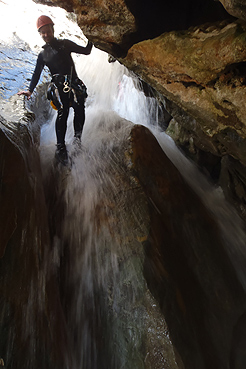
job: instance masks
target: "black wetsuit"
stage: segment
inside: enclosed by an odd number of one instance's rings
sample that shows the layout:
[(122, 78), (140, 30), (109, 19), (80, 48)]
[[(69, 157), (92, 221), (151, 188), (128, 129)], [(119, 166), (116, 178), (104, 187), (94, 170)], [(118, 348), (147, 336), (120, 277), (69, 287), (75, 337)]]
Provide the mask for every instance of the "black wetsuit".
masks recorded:
[[(51, 42), (44, 45), (43, 50), (39, 53), (35, 69), (29, 87), (29, 91), (33, 92), (38, 82), (44, 66), (48, 67), (52, 75), (69, 76), (69, 78), (73, 83), (74, 87), (77, 83), (78, 87), (82, 83), (79, 79), (77, 75), (71, 53), (74, 52), (80, 54), (90, 55), (92, 47), (92, 43), (89, 41), (86, 47), (80, 46), (73, 42), (67, 39), (61, 40), (54, 38)], [(64, 93), (63, 88), (63, 84), (61, 84), (58, 88), (61, 104), (58, 110), (56, 125), (57, 144), (65, 144), (65, 137), (67, 126), (67, 120), (70, 106), (74, 107), (74, 128), (75, 136), (80, 137), (81, 135), (85, 119), (84, 102), (86, 97), (82, 94), (76, 94), (76, 102), (72, 93)]]

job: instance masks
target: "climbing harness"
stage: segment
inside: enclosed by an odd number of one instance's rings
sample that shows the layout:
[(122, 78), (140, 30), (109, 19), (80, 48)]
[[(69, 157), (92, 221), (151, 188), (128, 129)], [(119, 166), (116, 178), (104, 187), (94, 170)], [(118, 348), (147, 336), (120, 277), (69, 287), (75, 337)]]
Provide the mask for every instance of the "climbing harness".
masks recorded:
[[(83, 99), (83, 102), (87, 98), (88, 94), (87, 93), (87, 89), (83, 82), (77, 77), (74, 79), (71, 78), (71, 75), (64, 75), (56, 74), (52, 76), (51, 84), (50, 82), (47, 92), (47, 98), (50, 102), (53, 109), (59, 110), (62, 106), (61, 99), (60, 101), (59, 90), (66, 94), (69, 94), (69, 99), (71, 99), (71, 105), (73, 100), (78, 103)], [(72, 75), (72, 69), (71, 72)]]

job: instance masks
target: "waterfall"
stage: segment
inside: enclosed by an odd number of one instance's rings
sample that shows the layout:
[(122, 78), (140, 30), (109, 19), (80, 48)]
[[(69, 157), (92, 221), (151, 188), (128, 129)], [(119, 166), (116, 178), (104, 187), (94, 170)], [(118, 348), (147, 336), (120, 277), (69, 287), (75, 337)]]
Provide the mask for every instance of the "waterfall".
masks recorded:
[[(73, 145), (73, 111), (69, 115), (66, 139), (67, 148), (72, 161), (71, 168), (60, 167), (56, 165), (54, 158), (56, 140), (55, 127), (56, 112), (50, 107), (48, 116), (37, 117), (41, 126), (40, 153), (43, 181), (47, 197), (52, 238), (52, 251), (49, 255), (49, 269), (51, 264), (60, 282), (61, 295), (70, 343), (72, 360), (67, 353), (70, 369), (144, 369), (183, 368), (182, 362), (173, 346), (168, 326), (158, 303), (149, 290), (143, 275), (143, 266), (145, 255), (143, 245), (149, 232), (147, 224), (150, 216), (146, 202), (136, 180), (129, 176), (127, 164), (123, 153), (132, 127), (136, 124), (145, 126), (153, 133), (163, 150), (204, 203), (215, 222), (219, 224), (221, 234), (241, 284), (245, 289), (245, 235), (242, 222), (225, 200), (222, 191), (210, 184), (198, 170), (177, 148), (171, 138), (167, 136), (160, 127), (163, 120), (162, 110), (158, 101), (143, 92), (141, 81), (118, 62), (110, 63), (106, 54), (94, 47), (90, 56), (73, 55), (79, 76), (87, 86), (89, 95), (86, 102), (86, 118), (82, 139), (82, 146), (78, 148)], [(70, 21), (60, 8), (58, 16), (69, 28), (73, 35), (63, 31), (63, 27), (55, 21), (59, 34), (69, 38), (77, 36), (82, 43), (86, 41), (83, 35), (74, 24), (70, 27)], [(37, 16), (44, 12), (55, 17), (54, 9), (38, 7), (27, 1), (30, 11)], [(37, 40), (28, 40), (30, 47), (28, 54), (31, 64), (27, 74), (29, 78), (33, 66)], [(19, 28), (16, 31), (19, 39), (11, 44), (11, 51), (21, 39), (32, 36)], [(32, 330), (31, 326), (26, 328), (27, 334)], [(48, 267), (43, 272), (47, 279)], [(5, 1), (13, 5), (13, 0)], [(27, 20), (29, 14), (25, 8)], [(30, 300), (30, 311), (33, 304)], [(21, 85), (24, 79), (22, 75)]]
[[(145, 95), (138, 78), (117, 62), (109, 63), (107, 55), (94, 48), (90, 57), (76, 57), (76, 64), (79, 75), (88, 87), (89, 94), (86, 105), (86, 119), (82, 139), (82, 149), (77, 151), (73, 146), (73, 112), (68, 119), (67, 148), (74, 161), (71, 170), (60, 178), (66, 183), (64, 190), (65, 208), (61, 235), (55, 239), (54, 246), (61, 257), (65, 254), (71, 264), (64, 283), (68, 291), (72, 288), (70, 311), (68, 315), (69, 326), (76, 336), (78, 342), (76, 368), (142, 368), (146, 365), (151, 368), (179, 367), (176, 360), (166, 323), (155, 300), (150, 293), (142, 274), (144, 254), (137, 241), (143, 239), (149, 231), (144, 226), (149, 215), (145, 205), (134, 202), (130, 194), (123, 190), (130, 181), (119, 150), (133, 124), (140, 124), (149, 128), (155, 136), (162, 148), (204, 203), (220, 227), (223, 239), (236, 269), (241, 283), (245, 288), (245, 254), (244, 250), (245, 238), (242, 222), (231, 207), (226, 202), (220, 189), (210, 184), (198, 170), (176, 147), (172, 140), (159, 128), (160, 108), (158, 101)], [(42, 126), (41, 144), (40, 148), (44, 174), (53, 164), (55, 142), (54, 125), (55, 113), (50, 122)], [(144, 361), (140, 354), (142, 339), (147, 336), (156, 348), (150, 343)], [(102, 335), (109, 345), (100, 350)], [(148, 355), (155, 360), (154, 367), (149, 363)], [(157, 347), (165, 347), (165, 353), (161, 350)]]
[[(141, 83), (138, 78), (117, 62), (113, 63), (108, 63), (108, 55), (94, 48), (90, 57), (77, 57), (78, 63), (77, 67), (79, 74), (85, 82), (89, 90), (86, 112), (86, 120), (83, 141), (89, 152), (98, 151), (103, 144), (103, 150), (110, 150), (109, 146), (115, 146), (113, 141), (107, 141), (107, 133), (110, 132), (114, 140), (120, 140), (124, 137), (123, 132), (119, 131), (116, 120), (123, 130), (128, 124), (127, 120), (135, 124), (140, 124), (149, 128), (155, 136), (164, 151), (186, 180), (199, 196), (220, 225), (221, 231), (224, 241), (227, 245), (229, 255), (231, 256), (239, 273), (242, 284), (246, 287), (246, 280), (244, 271), (245, 249), (245, 231), (242, 221), (234, 209), (227, 203), (220, 188), (211, 184), (192, 162), (183, 155), (172, 140), (159, 126), (164, 117), (160, 113), (161, 109), (159, 103), (155, 98), (146, 96), (141, 87)], [(54, 121), (52, 124), (44, 127), (44, 132), (47, 128), (47, 136), (53, 140), (53, 150), (55, 141), (54, 128)], [(71, 143), (73, 138), (72, 113), (69, 118), (68, 143), (68, 148), (72, 148)]]
[[(76, 66), (79, 76), (87, 84), (89, 94), (86, 104), (86, 119), (82, 137), (82, 148), (77, 150), (73, 145), (73, 110), (69, 114), (66, 142), (69, 154), (73, 159), (73, 164), (70, 170), (62, 168), (59, 176), (57, 194), (65, 203), (60, 235), (54, 238), (55, 254), (68, 259), (71, 263), (64, 282), (66, 296), (71, 291), (71, 305), (68, 314), (68, 325), (79, 343), (77, 349), (76, 368), (144, 368), (144, 362), (151, 367), (150, 361), (155, 357), (155, 369), (162, 368), (164, 361), (173, 368), (177, 367), (176, 361), (166, 323), (155, 301), (148, 290), (142, 273), (144, 257), (141, 241), (148, 233), (145, 224), (148, 217), (148, 212), (140, 197), (140, 203), (134, 201), (137, 190), (130, 192), (127, 188), (136, 188), (137, 184), (128, 178), (127, 168), (122, 160), (122, 142), (126, 141), (133, 123), (140, 123), (146, 126), (159, 125), (154, 119), (158, 114), (159, 106), (157, 100), (145, 96), (139, 87), (139, 80), (117, 62), (108, 63), (108, 55), (94, 48), (89, 57), (76, 57)], [(55, 139), (54, 124), (56, 113), (51, 111), (51, 120), (42, 126), (40, 152), (44, 178), (48, 177), (54, 166)], [(144, 359), (141, 353), (141, 346), (148, 335), (149, 345)], [(103, 348), (104, 352), (100, 352), (100, 336), (109, 344)], [(165, 355), (159, 348), (165, 346)], [(154, 351), (148, 354), (151, 347)]]

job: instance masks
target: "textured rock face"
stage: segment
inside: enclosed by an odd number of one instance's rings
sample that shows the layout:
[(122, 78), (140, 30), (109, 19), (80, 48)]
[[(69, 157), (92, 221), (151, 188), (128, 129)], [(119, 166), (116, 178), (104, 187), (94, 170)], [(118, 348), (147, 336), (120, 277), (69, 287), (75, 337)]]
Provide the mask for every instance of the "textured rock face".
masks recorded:
[(50, 244), (47, 211), (44, 199), (38, 153), (33, 143), (33, 138), (27, 122), (8, 122), (0, 116), (0, 169), (1, 173), (0, 188), (0, 299), (1, 306), (0, 325), (0, 355), (6, 367), (11, 368), (65, 368), (66, 364), (68, 347), (63, 315), (58, 290), (58, 285), (53, 275), (55, 275)]
[(246, 20), (246, 5), (244, 0), (220, 0), (220, 1), (228, 12), (229, 13), (235, 17), (238, 18), (245, 20)]
[[(244, 208), (245, 186), (246, 120), (245, 100), (246, 96), (245, 64), (246, 56), (246, 30), (245, 23), (241, 21), (235, 22), (225, 22), (193, 28), (187, 31), (166, 33), (156, 39), (144, 41), (133, 46), (129, 51), (127, 56), (123, 61), (126, 65), (163, 94), (166, 98), (166, 108), (174, 118), (170, 123), (167, 131), (187, 154), (191, 157), (225, 190), (226, 196), (237, 203), (243, 216), (245, 212)], [(238, 177), (235, 170), (232, 174), (230, 163), (233, 157), (238, 163)], [(228, 184), (224, 179), (235, 178), (230, 183), (231, 194), (228, 193)], [(228, 160), (219, 158), (228, 156)]]
[[(105, 138), (91, 148), (91, 152), (86, 152), (74, 162), (75, 170), (68, 173), (54, 169), (45, 193), (49, 204), (49, 216), (44, 196), (38, 158), (28, 126), (23, 123), (10, 123), (1, 118), (0, 140), (1, 144), (1, 227), (0, 289), (3, 309), (0, 318), (0, 350), (7, 368), (66, 368), (82, 358), (85, 367), (112, 369), (123, 367), (138, 369), (163, 369), (163, 361), (172, 369), (224, 369), (230, 362), (245, 365), (243, 354), (239, 349), (245, 340), (245, 293), (242, 287), (245, 276), (239, 248), (233, 251), (233, 257), (229, 259), (229, 250), (221, 235), (217, 222), (161, 149), (155, 138), (146, 127), (111, 119), (110, 146)], [(62, 244), (60, 254), (51, 240), (55, 234)], [(105, 129), (99, 118), (97, 132)], [(81, 169), (86, 182), (76, 177)], [(93, 189), (98, 180), (100, 192)], [(91, 195), (93, 199), (92, 206), (87, 200)], [(87, 283), (91, 275), (93, 283)]]
[[(242, 163), (246, 165), (245, 158), (244, 142), (246, 131), (246, 114), (244, 102), (246, 95), (244, 72), (246, 56), (246, 28), (244, 24), (237, 22), (235, 23), (221, 23), (216, 26), (207, 26), (191, 29), (186, 32), (175, 32), (167, 33), (153, 40), (148, 40), (133, 46), (129, 51), (124, 63), (144, 79), (183, 109), (196, 120), (211, 146), (216, 141), (221, 143), (213, 146), (215, 154), (221, 155), (226, 152), (234, 156), (238, 156)], [(241, 138), (241, 150), (229, 143), (226, 139), (229, 132)], [(206, 140), (202, 145), (206, 146)]]
[[(135, 32), (136, 28), (134, 15), (129, 10), (124, 0), (109, 1), (111, 0), (103, 1), (99, 0), (81, 1), (76, 0), (72, 1), (65, 1), (56, 0), (48, 2), (64, 8), (68, 11), (72, 11), (74, 10), (77, 16), (77, 22), (87, 37), (96, 44), (99, 44), (101, 49), (113, 54), (122, 54), (123, 50), (128, 48), (124, 45), (129, 43), (129, 35)], [(47, 1), (35, 1), (40, 3), (47, 4)]]
[[(128, 311), (113, 310), (112, 296), (122, 305), (125, 300), (118, 291), (131, 290), (130, 264), (140, 273), (138, 258), (143, 256), (141, 245), (145, 250), (144, 274), (150, 291), (159, 302), (161, 309), (153, 318), (159, 330), (161, 317), (165, 316), (171, 336), (175, 360), (170, 362), (172, 368), (204, 369), (245, 368), (245, 294), (237, 274), (245, 260), (235, 265), (218, 230), (218, 225), (204, 205), (189, 187), (162, 151), (149, 131), (142, 127), (136, 127), (132, 131), (126, 159), (131, 157), (133, 188), (144, 203), (141, 214), (146, 213), (146, 203), (149, 204), (144, 230), (149, 229), (146, 242), (139, 236), (137, 227), (130, 233), (131, 217), (127, 219), (126, 227), (132, 238), (125, 237), (122, 249), (131, 242), (131, 252), (124, 254), (120, 264), (121, 275), (117, 281), (121, 288), (110, 289), (109, 306), (113, 312), (107, 333), (113, 343), (121, 323), (126, 333), (118, 342), (125, 343), (134, 369), (143, 367), (150, 369), (162, 368), (165, 357), (161, 350), (156, 354), (156, 334), (148, 336), (143, 345), (140, 339), (131, 346), (129, 337), (138, 335), (138, 327), (134, 325), (134, 314), (129, 321), (133, 325), (125, 326)], [(200, 27), (185, 32), (172, 32), (132, 47), (127, 58), (123, 62), (140, 75), (167, 98), (166, 105), (173, 117), (168, 132), (190, 152), (199, 150), (201, 161), (209, 166), (207, 154), (211, 154), (211, 169), (215, 166), (214, 159), (219, 157), (220, 175), (224, 181), (224, 188), (231, 186), (242, 207), (245, 202), (245, 113), (244, 109), (245, 93), (244, 67), (245, 53), (245, 24), (240, 22)], [(49, 233), (47, 220), (39, 217), (46, 212), (38, 182), (36, 154), (31, 149), (33, 164), (22, 155), (26, 148), (32, 146), (27, 129), (23, 128), (24, 147), (20, 144), (18, 149), (12, 141), (13, 136), (5, 137), (4, 128), (0, 135), (1, 193), (1, 224), (0, 265), (0, 289), (3, 308), (1, 318), (1, 352), (7, 352), (5, 360), (7, 368), (65, 368), (69, 347), (66, 335), (66, 327), (56, 280), (50, 265), (51, 276), (43, 273), (47, 268), (43, 245), (49, 249)], [(58, 2), (69, 10), (80, 9), (79, 22), (88, 21), (87, 35), (100, 43), (105, 50), (122, 53), (132, 41), (128, 35), (141, 36), (136, 31), (136, 24), (129, 11), (134, 4), (128, 4), (128, 10), (123, 2), (117, 2), (114, 8), (109, 9), (112, 4), (102, 4), (95, 10), (99, 3), (92, 2), (93, 8), (86, 8), (80, 0)], [(96, 226), (110, 224), (110, 234), (121, 222), (121, 213), (117, 213), (117, 203), (104, 201), (97, 206)], [(111, 358), (114, 347), (105, 347), (99, 338), (97, 345), (101, 348), (100, 358)], [(137, 290), (141, 300), (135, 300), (135, 308), (141, 306), (146, 289), (142, 278)], [(97, 317), (96, 323), (104, 324), (107, 310), (102, 310)], [(63, 301), (64, 305), (71, 306), (70, 289)], [(127, 20), (126, 29), (120, 13), (120, 5)], [(136, 358), (136, 348), (147, 355)], [(115, 16), (113, 23), (119, 21), (119, 27), (110, 24), (111, 16)], [(89, 303), (84, 309), (90, 315), (91, 307)], [(132, 209), (131, 198), (127, 192), (128, 204)], [(96, 302), (100, 302), (100, 291), (95, 290), (98, 294)], [(138, 15), (138, 21), (144, 24), (142, 16)], [(107, 212), (101, 209), (106, 202)], [(122, 189), (121, 176), (118, 187)], [(145, 305), (149, 309), (153, 301)], [(91, 316), (90, 324), (96, 324)], [(69, 214), (74, 225), (73, 214)], [(49, 253), (49, 260), (54, 261)]]
[(128, 42), (128, 38), (135, 30), (135, 20), (132, 14), (128, 9), (124, 1), (122, 0), (117, 0), (113, 2), (109, 0), (107, 1), (100, 1), (96, 0), (89, 3), (83, 4), (82, 2), (80, 7), (76, 8), (76, 12), (78, 19), (78, 24), (87, 36), (95, 43), (99, 42), (104, 49), (110, 53), (111, 49), (117, 53), (117, 45), (122, 48), (124, 44)]
[(221, 20), (229, 17), (229, 15), (220, 3), (213, 0), (178, 0), (168, 1), (156, 0), (152, 1), (132, 0), (119, 0), (113, 1), (90, 0), (85, 2), (78, 0), (35, 0), (36, 3), (51, 4), (65, 8), (68, 11), (74, 11), (77, 16), (77, 22), (87, 37), (102, 49), (117, 57), (125, 55), (130, 46), (142, 40), (156, 37), (163, 33), (168, 31), (186, 29), (189, 27), (211, 21)]
[[(141, 185), (149, 201), (150, 231), (145, 247), (146, 256), (144, 272), (150, 289), (159, 301), (166, 320), (170, 329), (171, 339), (183, 361), (185, 368), (194, 369), (201, 368), (216, 369), (229, 367), (229, 362), (243, 365), (242, 356), (236, 348), (244, 342), (244, 336), (239, 332), (240, 321), (244, 321), (243, 314), (245, 307), (243, 290), (233, 270), (233, 257), (229, 259), (225, 246), (217, 225), (193, 191), (191, 191), (173, 165), (156, 145), (154, 138), (148, 130), (142, 127), (135, 127), (131, 133), (133, 170)], [(230, 366), (230, 368), (241, 368), (241, 366)]]

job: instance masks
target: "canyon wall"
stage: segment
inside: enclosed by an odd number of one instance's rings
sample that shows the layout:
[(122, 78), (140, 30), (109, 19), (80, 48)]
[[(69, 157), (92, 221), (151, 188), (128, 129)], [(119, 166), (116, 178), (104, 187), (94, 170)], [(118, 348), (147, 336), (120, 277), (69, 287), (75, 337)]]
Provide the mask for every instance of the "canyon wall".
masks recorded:
[[(236, 207), (241, 217), (245, 220), (246, 187), (245, 132), (245, 63), (246, 29), (242, 2), (223, 1), (224, 8), (219, 1), (152, 1), (118, 1), (42, 0), (44, 4), (60, 6), (76, 13), (78, 23), (86, 35), (95, 45), (118, 59), (153, 88), (149, 92), (160, 99), (170, 117), (164, 127), (178, 145), (216, 185), (221, 185), (225, 195)], [(245, 316), (244, 259), (237, 248), (230, 255), (212, 214), (189, 186), (160, 148), (156, 140), (148, 130), (140, 126), (129, 129), (123, 148), (118, 148), (123, 157), (122, 161), (129, 175), (129, 187), (124, 188), (126, 195), (132, 190), (141, 198), (142, 214), (146, 214), (144, 226), (146, 233), (131, 240), (127, 237), (122, 241), (123, 249), (132, 241), (132, 252), (119, 264), (125, 279), (119, 281), (124, 288), (128, 287), (128, 257), (134, 265), (139, 254), (144, 255), (143, 274), (149, 290), (158, 303), (170, 331), (173, 356), (172, 368), (221, 368), (240, 369), (245, 367)], [(69, 309), (72, 305), (70, 291), (64, 294), (63, 273), (71, 268), (64, 256), (62, 268), (57, 271), (57, 260), (53, 242), (54, 231), (61, 233), (60, 213), (52, 213), (52, 206), (62, 203), (56, 192), (45, 193), (42, 183), (37, 138), (28, 127), (33, 114), (24, 110), (20, 119), (7, 120), (0, 118), (1, 194), (0, 262), (1, 298), (4, 308), (1, 313), (1, 354), (8, 368), (67, 368), (71, 362), (71, 342), (77, 340), (67, 328)], [(162, 357), (155, 363), (156, 334), (137, 342), (142, 354), (139, 368), (162, 368)], [(107, 203), (107, 212), (97, 213), (97, 225), (109, 225), (109, 234), (120, 222), (116, 217), (118, 206), (116, 199)], [(98, 339), (101, 359), (110, 358), (113, 351)], [(97, 319), (104, 324), (107, 318), (99, 313)], [(55, 176), (51, 178), (50, 188), (56, 185)], [(112, 307), (111, 295), (117, 292), (117, 288), (107, 296)], [(122, 178), (115, 176), (118, 181), (122, 193)], [(107, 326), (109, 336), (113, 314)], [(99, 201), (95, 210), (104, 208)], [(12, 106), (23, 100), (11, 100)], [(133, 220), (129, 217), (126, 228)], [(159, 320), (159, 312), (153, 319)], [(117, 302), (123, 303), (122, 295)], [(127, 317), (123, 313), (122, 323)], [(108, 311), (104, 304), (102, 311)]]

